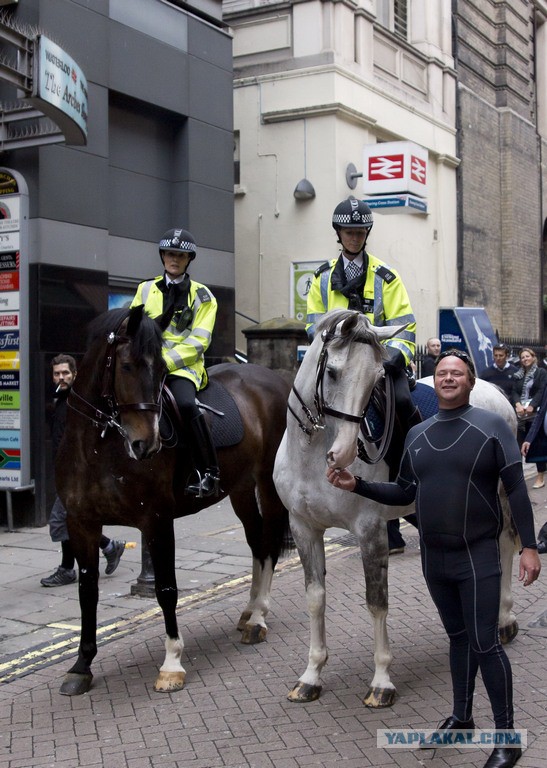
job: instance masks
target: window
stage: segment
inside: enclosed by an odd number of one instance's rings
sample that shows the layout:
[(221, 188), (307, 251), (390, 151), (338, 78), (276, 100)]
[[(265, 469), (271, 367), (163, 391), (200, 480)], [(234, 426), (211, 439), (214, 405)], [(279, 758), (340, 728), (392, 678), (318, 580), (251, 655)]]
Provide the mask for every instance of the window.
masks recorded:
[(239, 187), (240, 183), (240, 136), (239, 131), (234, 131), (234, 185)]
[(398, 36), (407, 39), (408, 25), (408, 0), (377, 0), (377, 22), (394, 33)]

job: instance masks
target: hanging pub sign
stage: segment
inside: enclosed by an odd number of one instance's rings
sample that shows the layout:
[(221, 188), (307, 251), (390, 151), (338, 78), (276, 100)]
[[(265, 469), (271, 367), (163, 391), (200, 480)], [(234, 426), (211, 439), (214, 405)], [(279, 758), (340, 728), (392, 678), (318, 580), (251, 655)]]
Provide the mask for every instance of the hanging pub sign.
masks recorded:
[(86, 145), (88, 129), (88, 99), (87, 80), (81, 68), (62, 48), (44, 35), (39, 35), (36, 39), (36, 45), (34, 87), (32, 98), (28, 100), (34, 104), (60, 127), (68, 144), (77, 145)]

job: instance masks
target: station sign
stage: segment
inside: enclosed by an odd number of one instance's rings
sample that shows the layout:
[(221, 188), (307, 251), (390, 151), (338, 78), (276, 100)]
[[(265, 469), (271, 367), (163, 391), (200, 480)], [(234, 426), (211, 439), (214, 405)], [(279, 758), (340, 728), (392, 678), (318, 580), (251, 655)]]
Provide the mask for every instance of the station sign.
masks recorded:
[(428, 167), (428, 153), (426, 149), (410, 141), (398, 141), (396, 142), (383, 142), (365, 146), (363, 150), (363, 192), (367, 195), (382, 195), (394, 193), (408, 193), (422, 197), (427, 197)]
[(365, 198), (365, 201), (372, 210), (383, 214), (400, 213), (412, 213), (423, 214), (428, 212), (428, 206), (427, 199), (408, 194), (402, 194), (398, 195), (384, 195), (373, 197)]

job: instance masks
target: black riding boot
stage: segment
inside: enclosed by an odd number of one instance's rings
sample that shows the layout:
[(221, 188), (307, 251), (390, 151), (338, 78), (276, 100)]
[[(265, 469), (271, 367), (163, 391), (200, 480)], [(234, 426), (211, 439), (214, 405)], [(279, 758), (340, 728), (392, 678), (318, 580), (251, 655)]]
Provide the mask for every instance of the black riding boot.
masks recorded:
[(195, 472), (198, 478), (197, 482), (188, 484), (184, 493), (199, 497), (206, 497), (219, 494), (220, 488), (220, 482), (218, 462), (216, 452), (205, 416), (201, 413), (190, 421), (190, 425), (193, 442), (192, 451), (195, 458)]

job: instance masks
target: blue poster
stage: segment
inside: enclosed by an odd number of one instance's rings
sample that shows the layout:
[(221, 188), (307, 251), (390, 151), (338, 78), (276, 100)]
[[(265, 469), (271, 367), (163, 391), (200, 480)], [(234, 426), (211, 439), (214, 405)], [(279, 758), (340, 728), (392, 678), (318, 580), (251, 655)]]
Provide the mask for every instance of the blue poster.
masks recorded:
[(484, 308), (462, 307), (456, 307), (451, 309), (439, 309), (439, 335), (442, 351), (452, 348), (461, 349), (469, 354), (474, 364), (478, 376), (493, 363), (493, 346), (499, 342)]
[(0, 351), (4, 352), (15, 351), (19, 350), (19, 330), (11, 330), (7, 331), (0, 331)]

